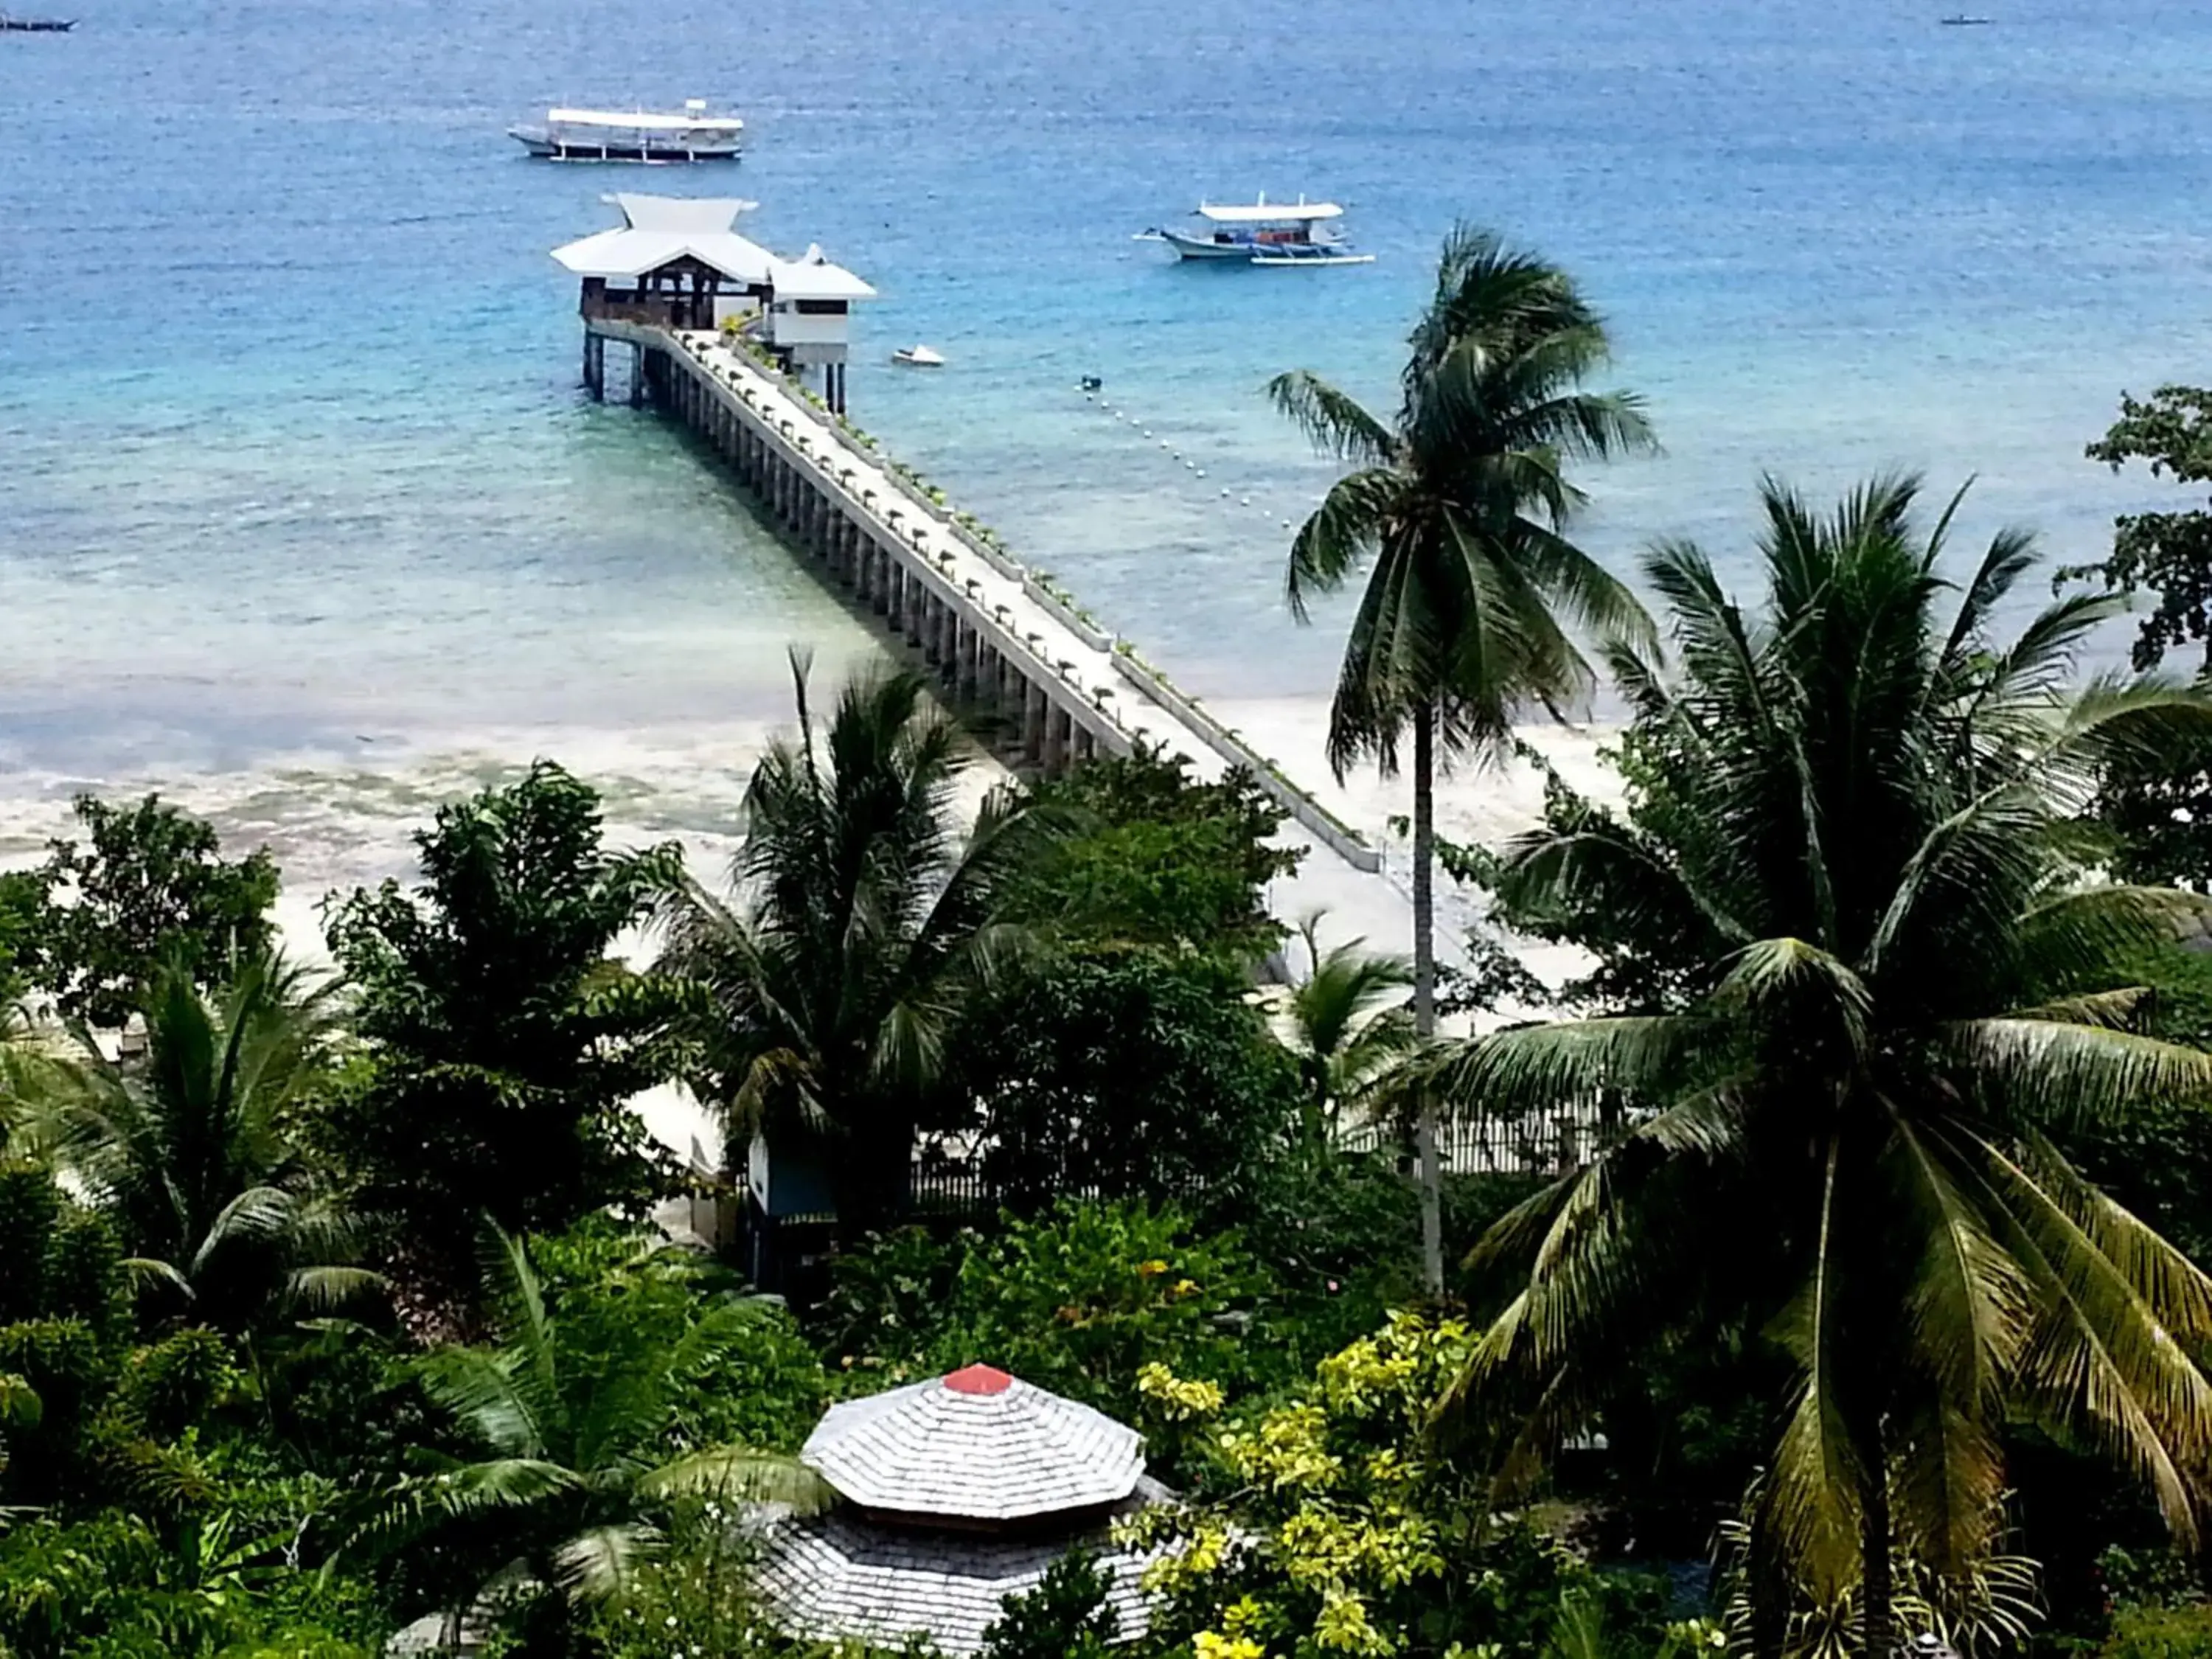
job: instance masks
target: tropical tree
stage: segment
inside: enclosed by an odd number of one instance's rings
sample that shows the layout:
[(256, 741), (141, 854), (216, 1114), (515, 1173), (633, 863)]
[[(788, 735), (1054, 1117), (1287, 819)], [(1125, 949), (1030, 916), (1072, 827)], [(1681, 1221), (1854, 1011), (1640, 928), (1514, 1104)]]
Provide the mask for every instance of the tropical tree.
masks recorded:
[(354, 1206), (377, 1224), (384, 1253), (408, 1283), (410, 1306), (447, 1313), (472, 1287), (477, 1217), (487, 1214), (507, 1230), (552, 1233), (612, 1205), (638, 1212), (668, 1189), (668, 1176), (631, 1101), (677, 1073), (687, 988), (626, 966), (615, 946), (678, 876), (681, 853), (672, 844), (628, 851), (607, 847), (599, 793), (553, 763), (538, 760), (520, 778), (440, 808), (433, 825), (416, 836), (422, 882), (410, 891), (390, 881), (329, 903), (327, 940), (354, 993), (354, 1024), (368, 1052), (316, 1125), (330, 1161), (350, 1177)]
[(375, 1276), (349, 1263), (350, 1230), (342, 1212), (318, 1191), (294, 1129), (304, 1103), (330, 1079), (336, 1016), (332, 988), (270, 953), (238, 961), (227, 981), (203, 993), (190, 966), (178, 963), (159, 972), (143, 1002), (144, 1055), (112, 1060), (86, 1026), (72, 1026), (73, 1050), (64, 1058), (22, 1056), (0, 1071), (0, 1088), (16, 1091), (28, 1140), (70, 1176), (88, 1203), (111, 1222), (143, 1284), (191, 1322), (239, 1332), (276, 1307), (328, 1307), (371, 1286)]
[(1668, 1349), (1757, 1349), (1788, 1382), (1746, 1533), (1755, 1650), (1782, 1650), (1791, 1630), (1848, 1619), (1859, 1651), (1890, 1652), (1900, 1585), (1969, 1587), (1999, 1553), (2006, 1488), (2005, 1429), (2023, 1419), (2106, 1455), (2144, 1482), (2178, 1536), (2194, 1540), (2212, 1469), (2212, 1389), (2194, 1356), (2212, 1335), (2212, 1279), (2074, 1170), (2060, 1146), (2068, 1129), (2212, 1090), (2212, 1057), (2140, 1034), (2143, 997), (2110, 964), (2170, 931), (2185, 895), (2100, 884), (2073, 821), (2105, 757), (2212, 725), (2207, 697), (2151, 678), (2067, 688), (2075, 655), (2111, 603), (2071, 598), (1999, 640), (1990, 619), (2035, 557), (2028, 536), (1997, 535), (1944, 616), (1947, 511), (1931, 535), (1916, 529), (1912, 479), (1865, 485), (1824, 518), (1778, 484), (1764, 489), (1765, 614), (1747, 621), (1696, 546), (1661, 546), (1645, 564), (1680, 651), (1678, 678), (1625, 645), (1612, 665), (1632, 707), (1626, 816), (1566, 799), (1503, 860), (1496, 895), (1509, 925), (1589, 944), (1644, 1000), (1593, 1017), (1494, 1034), (1443, 1051), (1431, 1086), (1474, 1111), (1613, 1107), (1628, 1121), (1613, 1146), (1493, 1226), (1469, 1264), (1499, 1279), (1504, 1300), (1444, 1401), (1510, 1486)]
[(1302, 918), (1297, 927), (1308, 963), (1306, 976), (1291, 987), (1279, 1012), (1277, 1024), (1285, 1045), (1297, 1059), (1307, 1087), (1305, 1134), (1310, 1150), (1325, 1145), (1335, 1130), (1344, 1107), (1359, 1097), (1383, 1072), (1413, 1048), (1414, 1033), (1402, 995), (1412, 984), (1412, 969), (1402, 958), (1368, 954), (1363, 937), (1322, 950), (1318, 939), (1323, 913), (1316, 911)]
[[(1584, 498), (1567, 474), (1570, 463), (1652, 447), (1650, 433), (1634, 398), (1579, 389), (1609, 356), (1606, 328), (1568, 274), (1486, 232), (1460, 226), (1444, 242), (1434, 295), (1413, 330), (1395, 419), (1386, 420), (1308, 371), (1281, 374), (1269, 386), (1273, 401), (1321, 447), (1350, 466), (1294, 535), (1285, 587), (1292, 613), (1304, 622), (1312, 595), (1334, 592), (1369, 566), (1332, 702), (1326, 752), (1338, 776), (1369, 758), (1391, 776), (1410, 736), (1413, 778), (1413, 1021), (1418, 1038), (1434, 1033), (1433, 787), (1439, 754), (1496, 757), (1519, 714), (1533, 706), (1557, 711), (1580, 700), (1594, 680), (1565, 624), (1637, 637), (1649, 626), (1632, 592), (1562, 533)], [(1418, 1154), (1422, 1170), (1425, 1269), (1431, 1292), (1442, 1289), (1440, 1191), (1432, 1104), (1418, 1111)]]
[(82, 793), (71, 805), (88, 841), (55, 840), (40, 867), (0, 876), (0, 986), (15, 978), (50, 997), (62, 1015), (112, 1030), (126, 1024), (164, 969), (186, 967), (204, 989), (221, 983), (233, 962), (265, 952), (276, 939), (271, 908), (280, 887), (276, 866), (265, 848), (228, 860), (213, 827), (150, 794), (131, 806), (117, 806)]
[(513, 1600), (561, 1620), (568, 1606), (612, 1594), (665, 1543), (662, 1522), (678, 1503), (770, 1499), (811, 1508), (826, 1496), (815, 1476), (789, 1457), (750, 1448), (697, 1442), (687, 1432), (690, 1397), (714, 1390), (718, 1370), (774, 1310), (761, 1299), (702, 1295), (680, 1334), (652, 1320), (629, 1323), (568, 1314), (550, 1299), (524, 1241), (486, 1227), (480, 1304), (489, 1311), (490, 1344), (438, 1348), (420, 1360), (416, 1377), (431, 1403), (448, 1415), (474, 1455), (459, 1457), (420, 1448), (425, 1468), (398, 1480), (357, 1516), (338, 1554), (369, 1561), (409, 1552), (437, 1558), (428, 1577), (444, 1578), (450, 1593), (449, 1631), (485, 1601)]
[(793, 655), (799, 736), (774, 744), (757, 765), (745, 796), (745, 827), (725, 899), (687, 877), (672, 890), (659, 914), (667, 944), (659, 967), (703, 988), (709, 1004), (696, 1086), (725, 1111), (732, 1148), (757, 1129), (826, 1148), (842, 1224), (856, 1231), (887, 1220), (902, 1202), (916, 1128), (963, 1008), (1026, 934), (999, 914), (1034, 820), (1027, 807), (1006, 791), (986, 799), (964, 841), (958, 833), (958, 788), (969, 762), (954, 726), (925, 702), (922, 680), (912, 674), (863, 673), (842, 688), (825, 731), (818, 732), (808, 697), (806, 658)]

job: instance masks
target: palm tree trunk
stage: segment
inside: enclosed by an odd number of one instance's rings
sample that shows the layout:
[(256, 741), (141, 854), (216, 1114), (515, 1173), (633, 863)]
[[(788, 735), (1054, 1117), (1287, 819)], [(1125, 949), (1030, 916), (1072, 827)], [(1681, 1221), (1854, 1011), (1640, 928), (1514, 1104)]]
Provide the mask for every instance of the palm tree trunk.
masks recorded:
[[(1413, 896), (1414, 935), (1413, 1005), (1416, 1041), (1425, 1045), (1433, 1037), (1435, 1027), (1435, 975), (1432, 870), (1434, 848), (1433, 790), (1435, 713), (1425, 702), (1415, 707), (1413, 745)], [(1441, 1215), (1441, 1172), (1438, 1166), (1436, 1108), (1433, 1096), (1424, 1090), (1417, 1108), (1416, 1153), (1419, 1173), (1424, 1285), (1431, 1297), (1442, 1296), (1443, 1285)]]
[(1862, 1523), (1863, 1574), (1861, 1589), (1864, 1612), (1863, 1629), (1865, 1659), (1888, 1659), (1897, 1646), (1893, 1610), (1893, 1565), (1885, 1454), (1877, 1431)]

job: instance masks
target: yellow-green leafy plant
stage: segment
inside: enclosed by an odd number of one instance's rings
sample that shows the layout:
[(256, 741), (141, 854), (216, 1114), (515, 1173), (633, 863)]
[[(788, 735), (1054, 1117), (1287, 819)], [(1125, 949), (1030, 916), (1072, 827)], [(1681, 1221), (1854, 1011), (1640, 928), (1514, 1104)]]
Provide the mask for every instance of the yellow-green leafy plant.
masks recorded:
[(1433, 1453), (1427, 1427), (1436, 1396), (1466, 1361), (1475, 1336), (1463, 1322), (1400, 1312), (1382, 1328), (1320, 1363), (1311, 1380), (1288, 1399), (1253, 1414), (1237, 1414), (1218, 1386), (1147, 1364), (1136, 1379), (1149, 1441), (1187, 1436), (1195, 1443), (1185, 1460), (1206, 1465), (1198, 1489), (1228, 1495), (1148, 1513), (1124, 1525), (1133, 1541), (1175, 1537), (1180, 1544), (1149, 1571), (1148, 1584), (1167, 1604), (1158, 1627), (1172, 1639), (1188, 1640), (1197, 1659), (1325, 1659), (1334, 1655), (1470, 1659), (1486, 1648), (1497, 1654), (1543, 1651), (1567, 1615), (1569, 1593), (1589, 1601), (1610, 1632), (1637, 1632), (1652, 1652), (1701, 1645), (1703, 1627), (1668, 1648), (1653, 1594), (1637, 1595), (1595, 1574), (1562, 1545), (1522, 1526), (1493, 1522), (1479, 1488)]

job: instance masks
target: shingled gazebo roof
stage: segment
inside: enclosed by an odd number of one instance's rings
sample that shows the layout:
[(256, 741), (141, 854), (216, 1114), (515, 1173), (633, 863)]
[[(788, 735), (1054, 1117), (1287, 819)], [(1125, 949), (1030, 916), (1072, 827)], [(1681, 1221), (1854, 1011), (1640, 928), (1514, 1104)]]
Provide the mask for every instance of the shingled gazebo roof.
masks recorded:
[(1093, 1509), (1129, 1498), (1145, 1469), (1139, 1433), (1093, 1410), (983, 1365), (972, 1365), (948, 1376), (830, 1407), (807, 1441), (800, 1455), (846, 1499), (866, 1509), (919, 1518), (1002, 1522)]
[[(813, 1640), (848, 1639), (893, 1649), (920, 1633), (940, 1653), (966, 1656), (982, 1648), (984, 1631), (1003, 1616), (1005, 1597), (1033, 1590), (1073, 1540), (1066, 1536), (1012, 1538), (963, 1534), (939, 1534), (875, 1524), (834, 1513), (786, 1521), (768, 1532), (756, 1568), (755, 1582), (774, 1621), (787, 1632)], [(1080, 1534), (1096, 1548), (1098, 1567), (1109, 1581), (1106, 1601), (1117, 1616), (1116, 1643), (1135, 1640), (1147, 1633), (1152, 1602), (1141, 1583), (1145, 1568), (1173, 1546), (1162, 1544), (1140, 1552), (1116, 1545), (1101, 1528)]]

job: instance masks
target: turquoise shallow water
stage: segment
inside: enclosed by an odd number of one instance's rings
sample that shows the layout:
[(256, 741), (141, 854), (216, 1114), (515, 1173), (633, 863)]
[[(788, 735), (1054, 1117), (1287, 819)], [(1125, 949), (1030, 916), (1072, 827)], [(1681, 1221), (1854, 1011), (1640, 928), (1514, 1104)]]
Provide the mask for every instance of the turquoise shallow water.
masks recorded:
[[(1972, 527), (2026, 518), (2070, 557), (2093, 554), (2127, 490), (2079, 459), (2122, 387), (2206, 374), (2212, 166), (2212, 13), (2106, 0), (2000, 0), (1990, 28), (1937, 28), (1935, 0), (1820, 9), (1703, 0), (1632, 6), (1474, 0), (909, 3), (463, 0), (80, 0), (75, 36), (0, 38), (0, 786), (31, 823), (75, 781), (159, 779), (256, 804), (256, 825), (363, 812), (352, 774), (381, 767), (398, 799), (532, 748), (634, 769), (646, 817), (678, 817), (727, 793), (690, 780), (786, 706), (782, 646), (800, 639), (833, 662), (868, 651), (866, 635), (781, 555), (698, 459), (650, 422), (579, 398), (572, 294), (545, 250), (606, 222), (600, 191), (635, 187), (757, 198), (755, 234), (792, 252), (815, 240), (878, 283), (851, 385), (854, 413), (1208, 696), (1311, 697), (1328, 685), (1334, 636), (1292, 628), (1279, 604), (1279, 527), (1328, 477), (1257, 397), (1270, 372), (1304, 363), (1380, 397), (1441, 230), (1458, 214), (1495, 223), (1573, 264), (1615, 319), (1622, 380), (1648, 395), (1668, 455), (1595, 477), (1589, 538), (1620, 562), (1650, 535), (1692, 532), (1729, 549), (1762, 467), (1825, 489), (1885, 463), (1980, 475)], [(737, 169), (638, 171), (532, 165), (501, 133), (548, 102), (681, 99), (729, 100), (753, 121), (753, 151)], [(1127, 234), (1188, 205), (1262, 188), (1345, 198), (1376, 265), (1309, 273), (1177, 270)], [(1150, 444), (1071, 390), (1089, 372), (1157, 434)], [(893, 371), (889, 349), (921, 338), (952, 359), (934, 376)]]

